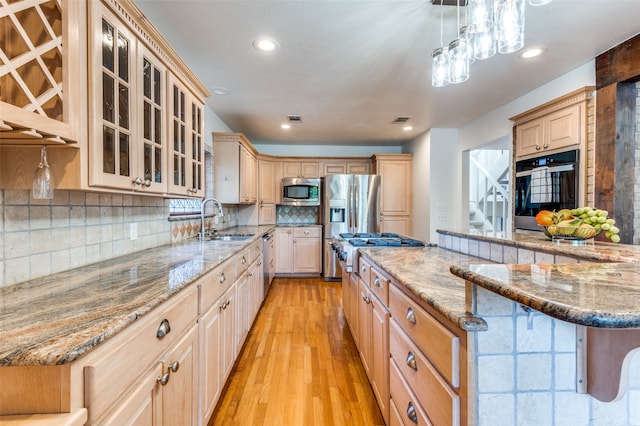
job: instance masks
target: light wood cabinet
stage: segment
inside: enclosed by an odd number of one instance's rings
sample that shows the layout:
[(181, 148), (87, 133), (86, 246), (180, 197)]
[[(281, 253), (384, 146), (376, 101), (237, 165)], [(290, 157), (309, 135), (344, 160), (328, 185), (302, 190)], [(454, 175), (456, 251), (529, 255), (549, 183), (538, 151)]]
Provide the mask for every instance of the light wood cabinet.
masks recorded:
[(322, 176), (329, 174), (370, 174), (370, 164), (371, 162), (369, 158), (362, 160), (353, 159), (339, 160), (325, 160), (323, 163), (323, 171)]
[(86, 11), (84, 2), (65, 0), (54, 2), (47, 0), (9, 2), (3, 8), (1, 27), (3, 35), (0, 39), (0, 49), (3, 59), (3, 65), (0, 69), (0, 86), (2, 90), (0, 97), (0, 143), (51, 145), (77, 144), (80, 140), (82, 115), (78, 113), (86, 102), (86, 58), (84, 40), (80, 37), (74, 37), (74, 33), (84, 26), (83, 17)]
[(238, 133), (213, 133), (214, 151), (214, 193), (220, 202), (226, 204), (254, 204), (257, 200), (257, 161), (255, 149), (243, 135)]
[(586, 148), (587, 130), (587, 114), (594, 90), (590, 85), (511, 118), (515, 126), (514, 137), (515, 155), (518, 159), (543, 155), (548, 152), (557, 152), (571, 149)]
[[(63, 145), (67, 142), (77, 142), (78, 149), (52, 149), (48, 154), (56, 189), (83, 190), (122, 193), (138, 192), (158, 196), (202, 197), (204, 192), (203, 104), (208, 92), (171, 47), (157, 32), (131, 0), (99, 0), (88, 2), (64, 0), (59, 2), (26, 1), (13, 3), (10, 10), (23, 15), (24, 24), (29, 28), (24, 34), (40, 39), (45, 35), (50, 39), (32, 52), (22, 51), (12, 36), (8, 54), (18, 62), (40, 54), (18, 71), (26, 74), (12, 73), (0, 75), (3, 91), (0, 119), (0, 162), (0, 181), (5, 189), (30, 189), (33, 164), (37, 164), (38, 152), (28, 144)], [(23, 78), (31, 94), (17, 92)], [(15, 147), (19, 138), (25, 147)], [(35, 106), (35, 112), (28, 111), (29, 105)], [(11, 142), (13, 146), (3, 146), (3, 142)], [(8, 47), (0, 41), (1, 50)], [(12, 70), (6, 66), (0, 73)]]
[(316, 161), (283, 161), (283, 178), (292, 177), (294, 178), (298, 177), (303, 178), (316, 178), (320, 177), (320, 164)]
[(275, 233), (275, 237), (276, 253), (275, 257), (276, 261), (275, 273), (280, 274), (314, 274), (321, 273), (322, 264), (321, 227), (292, 227), (290, 228), (276, 228)]
[(276, 223), (276, 195), (277, 191), (276, 180), (276, 165), (274, 161), (260, 158), (258, 161), (258, 189), (259, 212), (258, 225), (268, 225)]
[(375, 154), (373, 158), (375, 173), (381, 176), (381, 204), (380, 208), (381, 222), (381, 232), (392, 232), (407, 236), (412, 236), (412, 154)]

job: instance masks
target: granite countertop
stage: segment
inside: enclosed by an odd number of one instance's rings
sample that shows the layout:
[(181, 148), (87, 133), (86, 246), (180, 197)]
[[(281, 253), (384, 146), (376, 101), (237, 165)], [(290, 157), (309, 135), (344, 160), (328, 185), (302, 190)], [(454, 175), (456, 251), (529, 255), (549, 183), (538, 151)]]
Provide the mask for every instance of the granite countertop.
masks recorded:
[(545, 264), (513, 265), (505, 264), (453, 265), (450, 270), (454, 275), (550, 316), (565, 321), (586, 326), (606, 328), (636, 328), (640, 326), (640, 265), (636, 263), (576, 263), (574, 264)]
[(264, 226), (246, 226), (223, 230), (227, 233), (254, 233), (254, 237), (241, 241), (206, 241), (190, 240), (182, 243), (154, 248), (22, 283), (0, 288), (0, 366), (31, 365), (58, 365), (70, 363), (114, 335), (163, 302), (258, 239), (274, 225)]
[(279, 223), (274, 226), (279, 228), (294, 227), (322, 227), (322, 225), (320, 224), (299, 223), (292, 223), (282, 224)]
[(366, 255), (376, 264), (405, 286), (419, 298), (427, 303), (457, 326), (466, 331), (483, 331), (488, 329), (485, 321), (467, 312), (465, 296), (465, 282), (451, 274), (449, 269), (452, 264), (486, 263), (486, 260), (434, 247), (416, 248), (398, 248), (372, 247), (370, 248), (358, 248), (359, 252)]
[(640, 246), (590, 240), (584, 246), (574, 246), (565, 241), (552, 241), (541, 232), (496, 232), (474, 233), (459, 231), (438, 229), (437, 233), (447, 236), (465, 238), (492, 243), (498, 243), (508, 246), (533, 250), (543, 251), (550, 254), (568, 256), (587, 261), (600, 262), (640, 262)]

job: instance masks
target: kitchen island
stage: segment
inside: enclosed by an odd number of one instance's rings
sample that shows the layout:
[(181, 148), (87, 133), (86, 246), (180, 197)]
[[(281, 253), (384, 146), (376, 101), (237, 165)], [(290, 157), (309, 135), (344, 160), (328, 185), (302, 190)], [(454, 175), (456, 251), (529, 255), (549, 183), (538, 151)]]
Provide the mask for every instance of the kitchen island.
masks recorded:
[(427, 249), (402, 252), (398, 250), (366, 249), (360, 251), (366, 259), (379, 266), (400, 284), (411, 290), (417, 300), (424, 302), (455, 323), (458, 316), (438, 304), (443, 288), (448, 288), (449, 297), (458, 301), (456, 311), (486, 322), (486, 329), (467, 334), (468, 423), (482, 425), (538, 424), (543, 425), (588, 425), (637, 424), (640, 420), (640, 356), (634, 356), (635, 348), (640, 347), (637, 333), (640, 326), (640, 270), (636, 264), (640, 259), (638, 247), (597, 242), (579, 247), (552, 242), (539, 233), (504, 235), (482, 235), (453, 231), (440, 231), (439, 251), (473, 258), (451, 258), (449, 279), (421, 265), (437, 263), (442, 257)]

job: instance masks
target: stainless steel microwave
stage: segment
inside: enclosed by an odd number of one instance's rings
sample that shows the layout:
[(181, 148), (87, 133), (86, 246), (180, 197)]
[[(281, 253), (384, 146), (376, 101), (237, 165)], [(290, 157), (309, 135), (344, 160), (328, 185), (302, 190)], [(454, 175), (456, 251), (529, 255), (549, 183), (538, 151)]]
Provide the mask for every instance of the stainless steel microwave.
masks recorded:
[(282, 178), (282, 205), (299, 206), (320, 206), (320, 193), (321, 180), (317, 178)]

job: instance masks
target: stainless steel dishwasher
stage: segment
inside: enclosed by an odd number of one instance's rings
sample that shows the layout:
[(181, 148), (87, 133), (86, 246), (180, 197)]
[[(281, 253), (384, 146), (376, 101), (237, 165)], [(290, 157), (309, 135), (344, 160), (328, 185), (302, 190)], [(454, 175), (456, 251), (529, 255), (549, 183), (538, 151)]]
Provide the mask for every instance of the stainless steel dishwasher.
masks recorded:
[(263, 266), (264, 288), (264, 298), (266, 298), (273, 277), (271, 273), (271, 265), (273, 261), (272, 256), (273, 231), (270, 231), (262, 235), (263, 243)]

